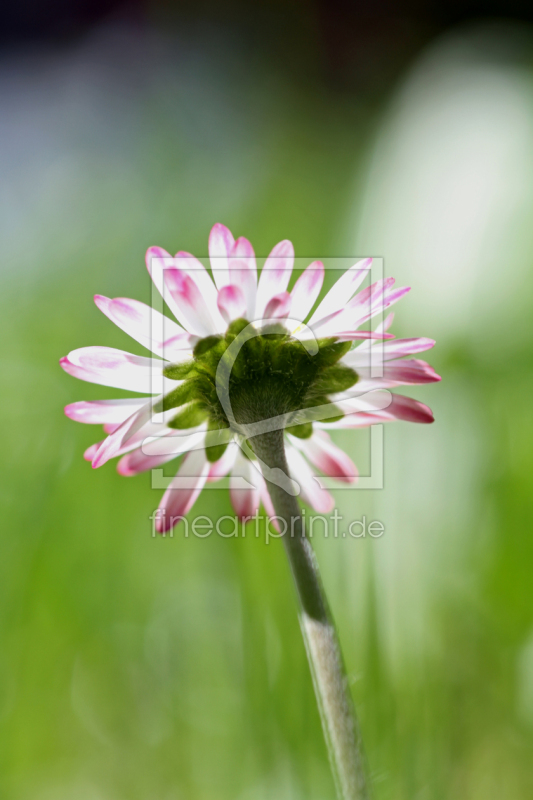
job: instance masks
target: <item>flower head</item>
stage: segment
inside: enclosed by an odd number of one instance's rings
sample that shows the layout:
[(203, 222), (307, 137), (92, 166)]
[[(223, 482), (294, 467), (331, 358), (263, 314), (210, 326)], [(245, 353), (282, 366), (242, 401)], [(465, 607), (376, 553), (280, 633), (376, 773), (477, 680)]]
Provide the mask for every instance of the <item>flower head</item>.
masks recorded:
[(395, 287), (391, 277), (358, 291), (369, 271), (371, 258), (357, 263), (343, 274), (312, 312), (322, 288), (325, 266), (318, 260), (309, 265), (288, 292), (295, 254), (290, 241), (279, 242), (268, 257), (258, 278), (254, 249), (246, 238), (234, 239), (228, 228), (216, 223), (209, 236), (210, 273), (196, 257), (181, 251), (174, 258), (159, 247), (149, 248), (145, 259), (152, 279), (177, 321), (136, 300), (95, 296), (96, 305), (113, 322), (157, 357), (148, 358), (105, 347), (86, 347), (73, 351), (59, 362), (65, 371), (81, 379), (138, 393), (136, 398), (72, 403), (65, 408), (66, 415), (79, 422), (102, 424), (107, 437), (85, 451), (94, 468), (119, 455), (118, 473), (130, 476), (183, 456), (177, 473), (161, 500), (157, 528), (165, 531), (190, 510), (205, 484), (230, 474), (230, 496), (239, 517), (253, 517), (261, 501), (271, 517), (274, 512), (253, 448), (253, 436), (263, 431), (284, 428), (289, 469), (298, 482), (301, 497), (320, 513), (332, 510), (333, 498), (314, 478), (313, 467), (344, 482), (356, 481), (356, 468), (348, 456), (331, 441), (328, 430), (357, 428), (395, 419), (425, 423), (434, 421), (430, 409), (418, 401), (388, 391), (398, 386), (428, 383), (441, 379), (427, 363), (416, 358), (402, 359), (433, 347), (434, 341), (426, 338), (395, 340), (389, 332), (392, 313), (371, 332), (360, 327), (399, 300), (409, 289)]

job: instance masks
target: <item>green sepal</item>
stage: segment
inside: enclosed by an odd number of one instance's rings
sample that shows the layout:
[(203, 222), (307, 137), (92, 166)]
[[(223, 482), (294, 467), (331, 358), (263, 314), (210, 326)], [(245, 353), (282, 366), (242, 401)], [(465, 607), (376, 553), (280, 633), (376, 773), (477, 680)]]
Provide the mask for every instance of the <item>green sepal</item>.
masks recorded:
[(315, 357), (319, 362), (322, 369), (332, 366), (341, 358), (350, 351), (351, 342), (339, 342), (334, 339), (323, 339), (318, 341), (319, 351)]
[(313, 426), (312, 422), (306, 422), (297, 425), (291, 426), (286, 428), (286, 432), (291, 434), (297, 438), (306, 439), (311, 437), (313, 432)]
[(232, 342), (250, 323), (245, 318), (239, 318), (231, 322), (226, 332), (225, 337), (228, 344)]
[(221, 430), (227, 430), (228, 426), (226, 423), (218, 420), (210, 419), (208, 423), (208, 431), (206, 435), (206, 455), (209, 462), (213, 463), (219, 460), (223, 455), (228, 446), (229, 442), (225, 442), (218, 444), (210, 445), (209, 442), (217, 439), (216, 433)]
[(278, 339), (281, 341), (286, 340), (284, 341), (289, 341), (289, 336), (285, 327), (281, 321), (279, 322), (274, 322), (263, 328), (262, 335), (267, 339), (273, 340)]
[(168, 423), (168, 427), (175, 429), (184, 429), (194, 427), (204, 422), (207, 417), (207, 412), (204, 407), (204, 406), (198, 403), (190, 403)]
[(196, 363), (196, 369), (198, 373), (202, 373), (209, 376), (212, 380), (215, 378), (219, 362), (223, 356), (227, 348), (227, 343), (222, 337), (207, 337), (199, 343), (198, 347), (203, 342), (210, 340), (209, 347), (204, 352), (199, 354), (195, 353)]
[[(345, 416), (329, 399), (329, 395), (347, 390), (358, 381), (358, 373), (338, 361), (350, 350), (351, 342), (340, 342), (334, 336), (318, 340), (318, 352), (312, 356), (299, 340), (292, 339), (282, 325), (273, 324), (269, 329), (244, 341), (236, 357), (230, 356), (230, 345), (250, 323), (243, 318), (231, 322), (224, 336), (209, 336), (199, 340), (194, 350), (194, 361), (168, 365), (164, 374), (171, 379), (185, 381), (166, 396), (159, 405), (158, 410), (176, 409), (176, 415), (170, 427), (183, 428), (194, 426), (205, 419), (222, 420), (228, 425), (217, 391), (225, 388), (236, 410), (240, 409), (238, 419), (247, 415), (252, 406), (259, 415), (262, 407), (265, 415), (292, 413), (293, 424), (287, 430), (294, 435), (305, 439), (312, 435), (313, 407), (326, 406), (328, 415), (325, 419), (332, 422)], [(206, 443), (210, 460), (217, 461), (226, 449), (226, 444), (218, 444), (216, 435), (211, 437), (213, 444)], [(221, 426), (216, 421), (209, 430), (214, 431)]]
[(345, 365), (338, 363), (325, 369), (320, 375), (314, 388), (319, 392), (329, 394), (345, 391), (357, 383), (359, 377), (356, 371)]
[(216, 335), (212, 335), (204, 338), (199, 341), (194, 348), (193, 353), (195, 359), (201, 358), (204, 355), (210, 350), (222, 341), (222, 337)]
[(217, 366), (217, 376), (224, 386), (229, 381), (241, 380), (245, 378), (247, 365), (245, 356), (247, 343), (245, 343), (236, 357), (227, 350), (223, 353)]
[(334, 416), (328, 416), (320, 421), (328, 423), (333, 423), (339, 421), (343, 419), (345, 415), (341, 409), (334, 405), (332, 405), (331, 412), (332, 413), (336, 412)]
[[(339, 407), (332, 403), (330, 399), (327, 396), (323, 395), (306, 399), (306, 408), (298, 416), (305, 418), (307, 416), (308, 419), (326, 422), (334, 422), (340, 420), (345, 416)], [(326, 412), (327, 416), (313, 417), (312, 412), (312, 409), (321, 406), (327, 406), (329, 407)], [(306, 411), (311, 412), (310, 414), (306, 414)]]
[(195, 367), (194, 361), (191, 360), (166, 366), (163, 370), (164, 377), (174, 380), (184, 380), (194, 371)]
[(200, 374), (195, 379), (195, 400), (203, 403), (206, 408), (210, 410), (210, 417), (213, 417), (217, 413), (220, 406), (220, 402), (217, 393), (214, 380), (206, 374)]
[(329, 415), (326, 417), (322, 417), (320, 421), (330, 423), (336, 422), (344, 418), (345, 414), (338, 406), (331, 402), (329, 398), (324, 398), (325, 402), (320, 404), (325, 406), (326, 402), (329, 406), (327, 413)]
[(187, 381), (174, 389), (168, 394), (163, 399), (157, 406), (161, 406), (156, 411), (167, 411), (185, 404), (191, 401), (195, 398), (195, 387), (193, 382)]
[(224, 454), (227, 448), (228, 443), (223, 443), (225, 444), (211, 446), (206, 448), (206, 455), (207, 459), (210, 463), (214, 463), (220, 459)]
[(265, 343), (263, 337), (260, 335), (251, 338), (245, 343), (244, 347), (246, 348), (245, 352), (247, 357), (247, 361), (250, 365), (250, 369), (252, 372), (255, 368), (260, 369), (264, 366)]
[(268, 333), (263, 335), (267, 342), (267, 347), (270, 357), (271, 368), (275, 372), (282, 372), (288, 376), (293, 374), (298, 365), (309, 363), (309, 356), (300, 342), (289, 340), (286, 334)]

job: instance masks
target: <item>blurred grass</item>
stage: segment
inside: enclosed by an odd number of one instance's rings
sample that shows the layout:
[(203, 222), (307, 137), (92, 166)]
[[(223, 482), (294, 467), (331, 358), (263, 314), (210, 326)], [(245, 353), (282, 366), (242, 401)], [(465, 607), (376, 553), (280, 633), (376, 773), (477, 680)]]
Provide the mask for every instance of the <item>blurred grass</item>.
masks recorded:
[[(375, 191), (371, 233), (357, 232), (356, 208), (365, 207), (364, 173), (380, 115), (352, 101), (283, 82), (273, 68), (266, 81), (190, 46), (176, 58), (170, 42), (109, 31), (56, 59), (45, 54), (4, 74), (0, 97), (12, 120), (4, 133), (4, 261), (0, 302), (2, 413), (5, 457), (1, 469), (2, 558), (0, 562), (0, 795), (11, 800), (94, 800), (331, 798), (333, 791), (282, 546), (248, 535), (244, 539), (152, 537), (149, 517), (159, 500), (148, 475), (121, 479), (110, 465), (94, 472), (80, 455), (97, 437), (90, 426), (75, 425), (63, 416), (62, 407), (73, 400), (113, 396), (116, 392), (75, 381), (61, 372), (57, 360), (73, 348), (96, 343), (136, 350), (93, 306), (93, 293), (151, 299), (143, 252), (151, 244), (205, 254), (209, 227), (219, 219), (265, 254), (282, 237), (292, 238), (298, 255), (386, 254), (387, 271), (413, 281), (413, 295), (398, 307), (396, 333), (433, 336), (429, 318), (449, 280), (444, 273), (422, 294), (401, 250), (382, 231), (380, 192), (389, 192), (389, 178)], [(378, 798), (394, 800), (465, 798), (524, 800), (532, 796), (533, 614), (530, 598), (533, 443), (530, 403), (533, 328), (527, 312), (531, 298), (529, 230), (525, 213), (522, 229), (513, 231), (513, 249), (524, 267), (499, 274), (512, 287), (494, 320), (476, 312), (458, 322), (451, 307), (434, 315), (442, 340), (430, 359), (445, 381), (415, 393), (435, 410), (437, 425), (387, 427), (383, 492), (338, 492), (338, 509), (347, 518), (381, 519), (386, 529), (382, 540), (315, 540), (344, 649)], [(231, 514), (226, 491), (202, 494), (193, 514)], [(348, 444), (363, 471), (368, 467), (366, 431)], [(491, 265), (491, 298), (496, 304), (500, 289)], [(141, 48), (143, 70), (127, 60)], [(508, 333), (518, 309), (520, 337)]]

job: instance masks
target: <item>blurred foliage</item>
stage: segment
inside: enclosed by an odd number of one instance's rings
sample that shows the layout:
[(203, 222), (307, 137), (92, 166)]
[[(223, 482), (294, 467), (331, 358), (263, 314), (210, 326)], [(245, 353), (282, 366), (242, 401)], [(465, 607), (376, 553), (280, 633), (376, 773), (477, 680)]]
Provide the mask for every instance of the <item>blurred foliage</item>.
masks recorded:
[[(316, 547), (342, 640), (378, 800), (444, 800), (450, 798), (525, 800), (533, 795), (533, 610), (530, 599), (533, 438), (530, 391), (532, 381), (531, 250), (527, 220), (513, 234), (514, 262), (489, 265), (488, 315), (476, 307), (459, 319), (453, 305), (438, 305), (450, 278), (445, 272), (424, 283), (424, 264), (408, 273), (409, 249), (394, 249), (382, 228), (393, 213), (385, 202), (395, 176), (363, 182), (380, 130), (397, 130), (381, 109), (286, 82), (273, 64), (247, 71), (234, 51), (223, 53), (193, 41), (110, 28), (74, 49), (13, 61), (1, 80), (0, 99), (4, 112), (2, 214), (3, 262), (0, 299), (2, 412), (5, 457), (1, 469), (2, 558), (0, 562), (0, 795), (11, 800), (122, 800), (330, 798), (333, 790), (282, 545), (252, 535), (237, 539), (152, 536), (149, 516), (160, 500), (147, 475), (121, 479), (110, 464), (94, 472), (80, 456), (99, 434), (64, 418), (61, 407), (74, 400), (116, 396), (116, 391), (77, 382), (60, 371), (58, 358), (76, 347), (98, 343), (142, 352), (93, 307), (93, 293), (151, 299), (143, 252), (151, 244), (205, 254), (209, 227), (218, 220), (251, 239), (259, 255), (289, 236), (299, 256), (386, 255), (387, 272), (412, 279), (414, 296), (399, 304), (396, 333), (433, 336), (431, 317), (442, 339), (430, 359), (445, 381), (415, 394), (435, 409), (435, 426), (390, 425), (385, 432), (385, 490), (338, 492), (338, 511), (349, 519), (381, 519), (386, 529), (381, 540), (316, 538)], [(192, 513), (218, 516), (231, 513), (227, 491), (203, 493)], [(368, 431), (342, 438), (364, 473), (368, 468)], [(472, 257), (464, 271), (486, 269)], [(413, 217), (413, 205), (404, 203), (403, 218)], [(358, 230), (361, 211), (369, 227)]]

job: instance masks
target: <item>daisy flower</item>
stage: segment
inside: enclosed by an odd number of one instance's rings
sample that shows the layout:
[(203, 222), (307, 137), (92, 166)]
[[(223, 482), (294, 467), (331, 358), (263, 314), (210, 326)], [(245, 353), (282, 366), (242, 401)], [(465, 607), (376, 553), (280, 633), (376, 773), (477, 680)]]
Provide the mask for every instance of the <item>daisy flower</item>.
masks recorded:
[(309, 264), (288, 292), (294, 261), (294, 248), (289, 240), (275, 245), (258, 276), (255, 254), (247, 238), (234, 239), (228, 228), (216, 223), (209, 236), (210, 273), (194, 256), (182, 251), (174, 257), (156, 246), (148, 249), (146, 261), (150, 275), (176, 321), (133, 299), (94, 297), (98, 308), (114, 323), (154, 354), (148, 358), (106, 347), (86, 347), (73, 351), (59, 362), (68, 373), (83, 380), (136, 393), (134, 398), (79, 402), (66, 406), (66, 415), (77, 421), (103, 425), (106, 438), (87, 449), (85, 456), (95, 468), (118, 456), (118, 473), (132, 476), (180, 457), (182, 462), (162, 499), (156, 518), (156, 528), (164, 533), (189, 512), (206, 483), (229, 475), (231, 502), (241, 520), (255, 515), (261, 503), (270, 517), (292, 527), (284, 543), (300, 599), (300, 619), (336, 785), (341, 800), (368, 800), (368, 789), (358, 728), (334, 625), (329, 613), (316, 562), (295, 495), (299, 496), (321, 514), (332, 510), (333, 498), (315, 479), (314, 469), (348, 483), (356, 481), (356, 468), (347, 454), (332, 441), (328, 431), (357, 428), (393, 420), (426, 423), (434, 421), (430, 408), (391, 389), (441, 380), (431, 367), (415, 356), (435, 345), (427, 338), (395, 339), (389, 331), (394, 317), (391, 313), (372, 330), (371, 320), (400, 300), (409, 289), (395, 287), (393, 278), (382, 279), (361, 290), (372, 259), (354, 263), (319, 301), (325, 270), (320, 260)]
[(328, 431), (362, 427), (393, 420), (426, 423), (434, 421), (429, 407), (389, 389), (441, 380), (427, 362), (413, 357), (435, 345), (429, 338), (394, 339), (389, 331), (393, 317), (392, 313), (372, 331), (360, 328), (402, 298), (409, 288), (396, 288), (391, 277), (358, 291), (369, 272), (371, 258), (358, 262), (341, 276), (314, 309), (324, 281), (324, 266), (319, 260), (310, 264), (288, 291), (294, 260), (294, 247), (287, 239), (274, 246), (259, 275), (254, 250), (246, 238), (235, 239), (225, 225), (215, 224), (209, 236), (210, 273), (197, 258), (183, 251), (173, 257), (160, 247), (148, 248), (146, 266), (175, 320), (134, 299), (95, 296), (96, 305), (110, 320), (153, 354), (150, 358), (107, 347), (91, 346), (74, 350), (59, 361), (64, 370), (78, 379), (134, 392), (135, 398), (76, 402), (66, 406), (65, 415), (79, 422), (103, 425), (106, 438), (90, 447), (84, 456), (95, 468), (118, 456), (118, 473), (128, 477), (182, 457), (178, 472), (164, 494), (156, 518), (156, 528), (163, 533), (189, 512), (205, 484), (230, 475), (230, 499), (239, 518), (253, 517), (262, 502), (269, 517), (275, 513), (263, 475), (267, 467), (254, 450), (253, 425), (268, 419), (283, 428), (288, 469), (299, 482), (294, 492), (320, 514), (332, 510), (334, 498), (315, 480), (315, 470), (348, 483), (356, 481), (357, 469), (347, 454), (332, 441)]

